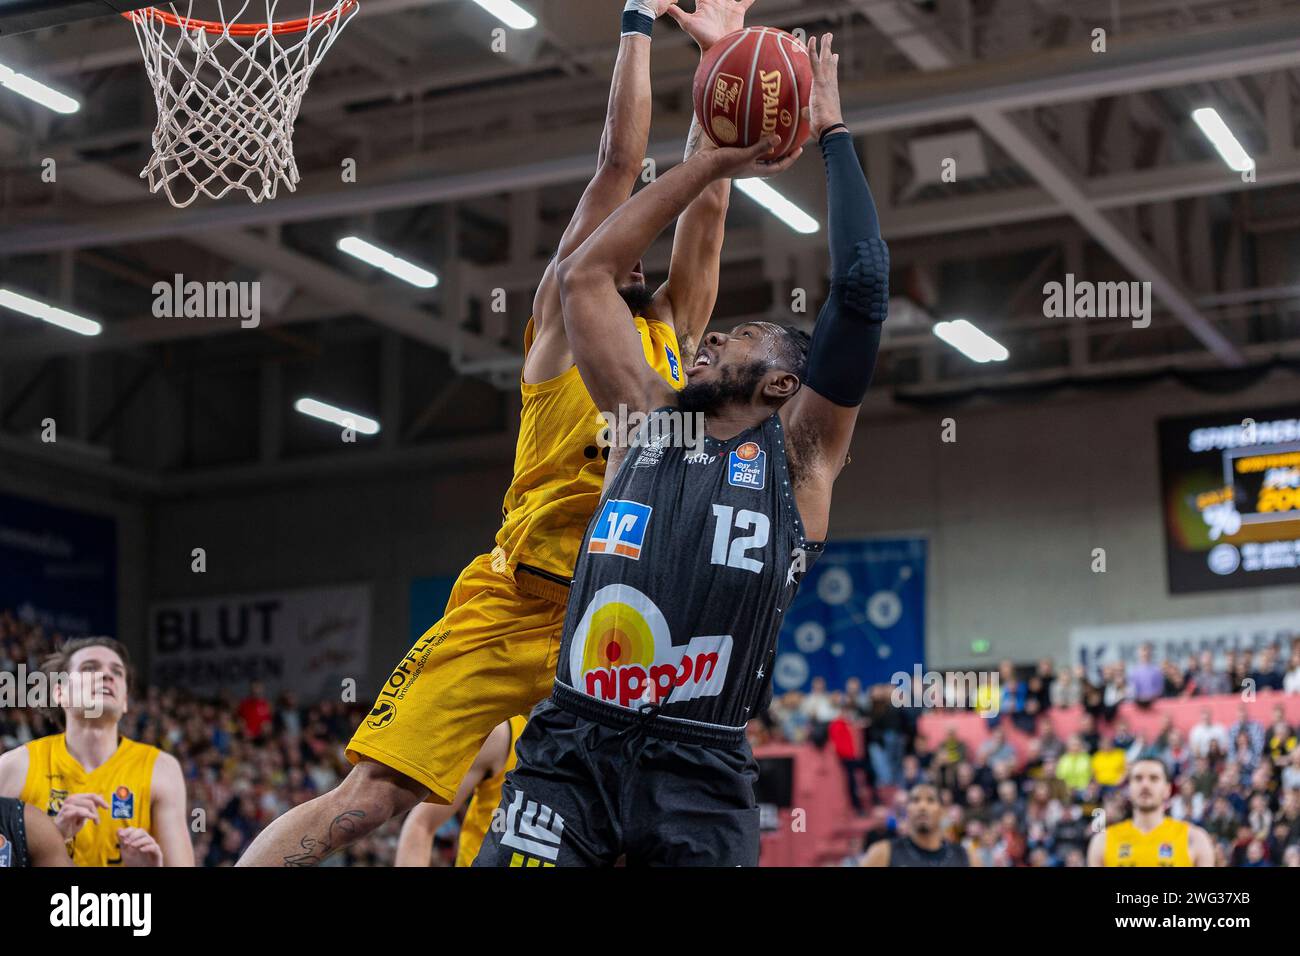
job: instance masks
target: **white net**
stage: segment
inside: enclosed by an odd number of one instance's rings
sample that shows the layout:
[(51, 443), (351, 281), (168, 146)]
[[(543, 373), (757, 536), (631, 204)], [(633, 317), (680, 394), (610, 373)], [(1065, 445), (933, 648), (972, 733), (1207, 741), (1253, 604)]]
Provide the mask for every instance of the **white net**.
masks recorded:
[[(359, 9), (358, 0), (298, 1), (298, 19), (275, 23), (280, 0), (215, 0), (216, 11), (198, 9), (192, 0), (142, 9), (126, 15), (133, 21), (157, 102), (158, 122), (152, 138), (154, 155), (141, 173), (153, 193), (163, 191), (174, 206), (184, 208), (201, 194), (218, 200), (234, 189), (243, 190), (255, 204), (275, 197), (281, 182), (292, 192), (300, 178), (293, 151), (293, 129), (313, 71), (345, 25)], [(212, 20), (195, 19), (206, 11)]]

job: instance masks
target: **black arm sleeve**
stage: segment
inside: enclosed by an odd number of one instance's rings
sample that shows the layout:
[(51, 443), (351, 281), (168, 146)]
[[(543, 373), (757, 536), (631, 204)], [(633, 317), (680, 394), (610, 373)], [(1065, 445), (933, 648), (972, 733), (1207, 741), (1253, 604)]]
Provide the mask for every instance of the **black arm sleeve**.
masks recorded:
[(872, 377), (888, 307), (889, 254), (887, 245), (880, 236), (878, 214), (850, 135), (844, 131), (829, 135), (821, 146), (828, 183), (828, 225), (831, 259), (830, 293), (820, 312), (812, 337), (806, 379), (810, 388), (836, 404), (851, 408), (861, 404)]

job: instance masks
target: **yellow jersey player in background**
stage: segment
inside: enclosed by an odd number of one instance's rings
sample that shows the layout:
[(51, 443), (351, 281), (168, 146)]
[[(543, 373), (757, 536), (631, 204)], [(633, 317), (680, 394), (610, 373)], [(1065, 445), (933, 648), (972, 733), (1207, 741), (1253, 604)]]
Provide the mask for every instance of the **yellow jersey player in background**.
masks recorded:
[(194, 866), (194, 855), (186, 818), (186, 791), (179, 761), (154, 747), (129, 740), (118, 733), (118, 724), (128, 708), (129, 660), (125, 646), (108, 637), (92, 637), (69, 641), (42, 665), (54, 689), (54, 704), (62, 711), (65, 733), (40, 738), (0, 756), (0, 797), (15, 797), (49, 815), (68, 846), (70, 855), (77, 866)]
[[(652, 107), (649, 70), (650, 36), (655, 20), (666, 12), (696, 40), (703, 54), (718, 39), (744, 26), (744, 14), (754, 0), (697, 0), (692, 14), (677, 9), (671, 0), (629, 0), (622, 13), (622, 30), (596, 170), (539, 283), (524, 341), (521, 418), (512, 482), (505, 496), (502, 523), (492, 552), (475, 558), (456, 581), (442, 619), (423, 634), (381, 687), (374, 706), (347, 746), (354, 768), (337, 788), (286, 812), (256, 838), (237, 865), (311, 866), (423, 801), (451, 805), (485, 740), (502, 721), (529, 711), (551, 691), (573, 566), (603, 486), (607, 422), (588, 396), (566, 339), (555, 264), (582, 244), (631, 193), (643, 169)], [(651, 294), (639, 265), (618, 284), (638, 329), (645, 360), (669, 383), (679, 389), (716, 300), (729, 182), (721, 179), (698, 197), (678, 219), (666, 283)], [(693, 119), (685, 153), (713, 148)]]
[(1131, 819), (1107, 826), (1104, 832), (1093, 835), (1088, 848), (1088, 866), (1113, 867), (1214, 867), (1214, 848), (1206, 831), (1195, 825), (1166, 816), (1164, 809), (1171, 795), (1172, 789), (1167, 768), (1161, 760), (1154, 758), (1141, 758), (1130, 768), (1128, 791), (1132, 812)]
[(455, 861), (456, 867), (468, 867), (472, 864), (491, 825), (493, 814), (499, 803), (505, 775), (516, 765), (515, 744), (526, 723), (526, 717), (517, 716), (498, 725), (481, 748), (470, 769), (463, 779), (453, 804), (422, 803), (411, 810), (403, 824), (395, 861), (398, 867), (427, 867), (431, 864), (433, 839), (438, 829), (468, 802), (468, 808), (461, 823)]

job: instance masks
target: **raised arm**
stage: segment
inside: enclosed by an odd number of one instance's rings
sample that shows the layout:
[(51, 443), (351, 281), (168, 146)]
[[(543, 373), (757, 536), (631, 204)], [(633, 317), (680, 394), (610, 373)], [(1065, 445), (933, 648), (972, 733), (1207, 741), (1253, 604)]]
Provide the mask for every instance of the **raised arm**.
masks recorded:
[[(702, 152), (672, 169), (620, 206), (576, 251), (559, 263), (558, 274), (565, 326), (570, 346), (586, 387), (598, 409), (613, 411), (624, 405), (631, 411), (645, 411), (671, 402), (673, 390), (647, 365), (635, 326), (616, 286), (618, 277), (626, 274), (665, 227), (712, 182), (744, 171), (746, 175), (771, 175), (787, 168), (798, 158), (799, 150), (782, 159), (770, 161), (761, 158), (772, 151), (780, 139), (774, 135), (747, 149), (719, 149)], [(612, 449), (608, 472), (614, 474), (617, 449)]]
[(650, 70), (651, 29), (655, 20), (676, 0), (632, 0), (622, 14), (621, 36), (610, 89), (605, 123), (599, 145), (596, 170), (562, 236), (555, 256), (547, 266), (536, 292), (533, 307), (534, 337), (530, 365), (539, 365), (538, 374), (529, 376), (530, 368), (525, 370), (526, 378), (537, 380), (555, 375), (572, 363), (564, 341), (556, 272), (557, 263), (584, 242), (606, 217), (629, 196), (641, 171), (646, 149), (652, 112)]
[[(730, 178), (713, 181), (693, 200), (679, 218), (675, 229), (667, 279), (655, 294), (653, 312), (656, 318), (673, 325), (685, 365), (691, 365), (700, 338), (708, 324), (718, 293), (721, 253), (730, 194)], [(743, 29), (745, 14), (755, 0), (696, 0), (694, 11), (688, 12), (675, 5), (666, 11), (699, 45), (702, 58), (715, 43), (728, 34)], [(693, 114), (683, 159), (688, 159), (697, 152), (715, 148)]]
[(876, 209), (848, 129), (842, 124), (836, 76), (838, 56), (831, 52), (831, 34), (824, 34), (820, 49), (815, 38), (808, 40), (814, 79), (810, 116), (813, 134), (818, 137), (826, 171), (828, 195), (828, 227), (831, 262), (830, 290), (812, 335), (804, 387), (782, 408), (781, 415), (791, 437), (791, 451), (798, 473), (797, 500), (810, 540), (824, 537), (829, 511), (831, 487), (845, 460), (860, 406), (871, 381), (888, 304), (889, 250), (881, 237)]

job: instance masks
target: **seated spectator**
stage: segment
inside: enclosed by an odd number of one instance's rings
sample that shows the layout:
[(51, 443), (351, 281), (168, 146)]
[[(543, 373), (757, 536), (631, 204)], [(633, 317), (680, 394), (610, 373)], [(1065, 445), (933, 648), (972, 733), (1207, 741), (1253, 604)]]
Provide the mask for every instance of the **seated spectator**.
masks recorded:
[(858, 773), (863, 767), (863, 759), (861, 743), (863, 736), (862, 728), (856, 719), (856, 712), (848, 707), (843, 707), (828, 727), (829, 738), (844, 769), (850, 803), (856, 815), (861, 817), (865, 815), (865, 808), (859, 793)]
[(1098, 671), (1096, 675), (1089, 674), (1080, 667), (1080, 694), (1081, 704), (1084, 712), (1097, 722), (1106, 719), (1106, 689), (1105, 672), (1104, 668)]
[(1082, 685), (1084, 681), (1084, 669), (1081, 664), (1060, 673), (1050, 686), (1050, 701), (1051, 707), (1061, 709), (1079, 706), (1081, 702)]
[(1180, 782), (1177, 791), (1170, 801), (1169, 815), (1175, 819), (1195, 823), (1201, 820), (1206, 810), (1206, 798), (1201, 794), (1197, 793), (1193, 782), (1190, 777), (1185, 777)]
[(1119, 786), (1123, 782), (1126, 771), (1126, 755), (1125, 750), (1116, 745), (1114, 738), (1107, 736), (1102, 738), (1099, 749), (1092, 755), (1091, 762), (1092, 779), (1103, 788), (1103, 793)]
[(1275, 763), (1280, 763), (1289, 755), (1296, 751), (1297, 746), (1300, 742), (1296, 730), (1289, 725), (1285, 718), (1285, 714), (1281, 705), (1275, 705), (1273, 712), (1273, 721), (1268, 730), (1265, 743), (1270, 760)]
[(1066, 751), (1057, 762), (1056, 776), (1063, 781), (1075, 792), (1083, 791), (1092, 780), (1092, 769), (1091, 758), (1085, 749), (1082, 737), (1078, 733), (1070, 735)]
[(1053, 687), (1058, 678), (1055, 662), (1049, 657), (1039, 659), (1036, 674), (1042, 687), (1039, 693), (1039, 699), (1042, 711), (1049, 710), (1052, 706), (1052, 695)]
[(1000, 818), (1009, 813), (1016, 819), (1022, 818), (1024, 814), (1024, 803), (1019, 793), (1015, 781), (1011, 779), (1002, 779), (997, 786), (997, 798), (992, 805), (991, 810), (996, 817)]
[(253, 680), (248, 696), (239, 704), (238, 713), (247, 736), (258, 740), (271, 725), (273, 720), (273, 713), (271, 705), (265, 695), (263, 683)]
[(1032, 735), (1036, 733), (1040, 716), (1042, 715), (1042, 683), (1038, 675), (1033, 675), (1022, 685), (1024, 689), (1023, 700), (1011, 717), (1012, 724), (1023, 734)]
[(1236, 709), (1237, 720), (1228, 730), (1228, 738), (1231, 743), (1241, 734), (1245, 733), (1251, 753), (1256, 756), (1262, 753), (1265, 741), (1265, 734), (1263, 726), (1250, 718), (1246, 704), (1240, 703)]
[(1166, 745), (1162, 751), (1158, 750), (1172, 775), (1176, 778), (1189, 768), (1194, 758), (1190, 748), (1181, 732), (1177, 730), (1171, 730), (1168, 736)]
[(1039, 746), (1038, 751), (1043, 759), (1057, 759), (1064, 751), (1065, 745), (1056, 734), (1052, 726), (1046, 725), (1036, 740)]
[(852, 676), (846, 679), (844, 691), (845, 705), (855, 713), (850, 719), (854, 716), (864, 716), (869, 710), (867, 693), (864, 689), (860, 678)]
[(1267, 646), (1257, 654), (1257, 667), (1249, 675), (1254, 684), (1256, 691), (1265, 690), (1283, 690), (1284, 675), (1279, 665), (1276, 646)]
[(966, 761), (967, 755), (965, 743), (957, 735), (955, 725), (949, 725), (944, 737), (935, 753), (934, 761), (942, 786), (952, 788), (954, 781), (957, 767)]
[(1138, 660), (1129, 666), (1127, 673), (1127, 683), (1133, 700), (1140, 708), (1147, 709), (1164, 694), (1164, 677), (1160, 666), (1153, 661), (1153, 646), (1148, 642), (1141, 645), (1138, 652)]
[(964, 817), (969, 821), (976, 821), (987, 826), (993, 819), (993, 812), (987, 802), (983, 788), (977, 785), (973, 784), (966, 788), (964, 795)]
[(1163, 689), (1162, 696), (1166, 698), (1176, 698), (1191, 695), (1191, 689), (1185, 673), (1177, 663), (1171, 659), (1166, 659), (1161, 666), (1163, 681)]
[(1085, 715), (1081, 718), (1077, 731), (1083, 742), (1085, 750), (1089, 753), (1095, 752), (1100, 743), (1101, 735), (1097, 728), (1097, 724), (1091, 715)]
[(1250, 678), (1251, 668), (1251, 654), (1243, 649), (1230, 654), (1227, 669), (1229, 680), (1229, 686), (1226, 693), (1237, 693), (1249, 686), (1246, 681)]
[(1300, 694), (1300, 639), (1293, 642), (1286, 673), (1283, 680), (1283, 690), (1289, 694)]
[(1226, 752), (1230, 744), (1227, 729), (1221, 725), (1213, 722), (1212, 712), (1210, 708), (1206, 707), (1201, 710), (1200, 720), (1190, 731), (1188, 740), (1190, 748), (1195, 757), (1205, 757), (1209, 755), (1211, 745), (1217, 743), (1221, 752)]
[(977, 759), (988, 765), (1003, 761), (1015, 762), (1017, 758), (1014, 747), (1007, 741), (1005, 733), (1001, 728), (993, 730), (988, 739), (981, 743), (977, 751)]
[(1259, 756), (1256, 751), (1247, 731), (1243, 729), (1238, 731), (1232, 740), (1228, 756), (1231, 761), (1241, 768), (1243, 775), (1253, 772), (1258, 763)]
[(1214, 655), (1212, 651), (1206, 650), (1200, 653), (1196, 667), (1189, 673), (1187, 682), (1194, 696), (1208, 696), (1226, 694), (1231, 690), (1230, 678), (1226, 671), (1217, 669), (1214, 665)]
[(1101, 721), (1108, 724), (1114, 722), (1120, 704), (1130, 697), (1131, 691), (1123, 663), (1116, 662), (1104, 668), (1103, 705)]

